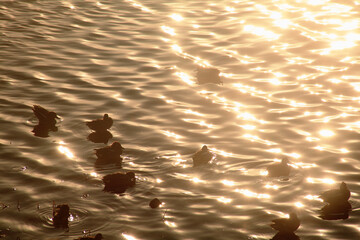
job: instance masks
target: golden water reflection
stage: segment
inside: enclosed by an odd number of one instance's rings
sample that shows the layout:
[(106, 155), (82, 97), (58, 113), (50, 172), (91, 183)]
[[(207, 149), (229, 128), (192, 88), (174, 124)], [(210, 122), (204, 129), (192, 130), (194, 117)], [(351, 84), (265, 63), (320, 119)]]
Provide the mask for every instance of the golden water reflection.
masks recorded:
[(247, 189), (235, 189), (235, 193), (236, 192), (240, 193), (246, 196), (247, 197), (251, 197), (261, 199), (266, 199), (270, 198), (270, 195), (269, 194), (257, 193)]
[(63, 141), (60, 141), (59, 143), (60, 145), (58, 147), (58, 151), (66, 156), (67, 158), (72, 159), (74, 158), (74, 154), (72, 152), (68, 147), (64, 146), (65, 145), (67, 144)]

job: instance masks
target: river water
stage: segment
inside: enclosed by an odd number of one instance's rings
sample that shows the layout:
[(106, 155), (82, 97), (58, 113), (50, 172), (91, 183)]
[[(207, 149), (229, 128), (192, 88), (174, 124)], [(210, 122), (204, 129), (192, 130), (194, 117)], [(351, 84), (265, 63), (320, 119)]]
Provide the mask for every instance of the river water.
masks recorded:
[[(360, 2), (353, 0), (272, 0), (247, 1), (241, 0), (138, 1), (132, 0), (94, 0), (74, 1), (33, 0), (29, 1), (1, 0), (0, 5), (0, 161), (1, 183), (0, 234), (2, 239), (73, 239), (88, 234), (103, 233), (104, 239), (149, 240), (271, 239), (277, 232), (269, 226), (271, 220), (295, 211), (302, 222), (295, 234), (303, 240), (360, 239), (360, 186), (359, 181), (360, 159), (360, 96), (359, 51), (360, 31), (359, 18)], [(117, 140), (125, 147), (122, 165), (95, 166), (96, 157), (93, 149), (103, 147), (105, 143), (94, 143), (88, 139), (90, 132), (84, 122), (101, 117), (107, 112), (114, 120), (108, 145)], [(352, 210), (346, 219), (322, 220), (320, 210), (325, 204), (317, 197), (321, 192), (338, 187), (342, 181), (346, 182), (352, 194), (350, 200)], [(107, 173), (135, 171), (137, 184), (121, 195), (104, 192), (102, 179)], [(35, 103), (57, 113), (61, 119), (57, 125), (59, 131), (50, 131), (47, 136), (35, 136), (32, 131), (37, 122), (31, 108)], [(69, 229), (55, 229), (52, 223), (53, 204), (70, 205)], [(222, 84), (198, 84), (195, 71), (200, 65), (219, 69)], [(269, 178), (264, 170), (285, 156), (290, 158), (292, 169), (289, 177)], [(216, 156), (214, 161), (204, 166), (193, 167), (191, 156), (205, 144)], [(155, 196), (165, 203), (159, 209), (151, 209), (148, 204)]]

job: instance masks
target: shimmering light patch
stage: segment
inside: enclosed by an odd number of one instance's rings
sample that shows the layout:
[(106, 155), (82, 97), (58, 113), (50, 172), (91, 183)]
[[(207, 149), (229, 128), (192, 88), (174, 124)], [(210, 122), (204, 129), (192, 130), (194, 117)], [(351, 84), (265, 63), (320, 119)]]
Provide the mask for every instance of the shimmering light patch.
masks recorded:
[(162, 179), (158, 178), (156, 178), (156, 182), (158, 183), (162, 183), (164, 181)]
[(266, 170), (261, 170), (260, 173), (261, 176), (267, 176), (268, 175), (268, 171)]
[(277, 145), (277, 143), (269, 141), (269, 140), (262, 139), (259, 137), (254, 135), (248, 134), (244, 134), (243, 136), (244, 138), (249, 140), (253, 142), (256, 142), (268, 145)]
[(343, 82), (342, 81), (338, 79), (332, 78), (333, 79), (328, 79), (328, 81), (329, 81), (336, 84)]
[(203, 116), (205, 115), (198, 112), (196, 112), (190, 109), (186, 109), (184, 112), (184, 113), (189, 114), (195, 115), (198, 116)]
[(182, 136), (166, 130), (162, 130), (161, 132), (165, 135), (172, 138), (178, 139), (183, 138)]
[(235, 184), (235, 182), (233, 181), (225, 180), (220, 181), (225, 185), (228, 186), (234, 186)]
[(281, 28), (286, 29), (293, 24), (290, 20), (286, 19), (278, 19), (274, 21), (274, 25), (277, 26), (279, 26)]
[(125, 0), (128, 2), (132, 3), (132, 6), (146, 12), (150, 12), (152, 11), (148, 8), (144, 6), (140, 3), (137, 2), (133, 0)]
[(257, 119), (255, 116), (249, 113), (244, 112), (244, 113), (239, 114), (237, 117), (238, 118), (242, 118), (240, 119), (247, 120), (256, 121)]
[(169, 16), (176, 21), (182, 21), (184, 19), (181, 15), (177, 14), (173, 14)]
[(237, 12), (235, 10), (235, 8), (227, 6), (226, 5), (225, 10), (228, 12), (233, 13)]
[(323, 200), (319, 198), (319, 197), (315, 195), (309, 195), (311, 194), (307, 195), (303, 198), (310, 200), (318, 201), (322, 202)]
[(225, 157), (229, 157), (233, 156), (233, 153), (226, 152), (222, 150), (214, 148), (209, 149), (217, 154), (219, 154)]
[(323, 151), (325, 149), (321, 146), (317, 146), (313, 148), (316, 149), (320, 151)]
[(282, 150), (279, 148), (274, 148), (272, 149), (266, 150), (266, 151), (274, 153), (282, 153)]
[[(332, 3), (334, 4), (329, 4), (323, 7), (323, 10), (325, 10), (329, 12), (330, 13), (346, 13), (352, 10), (352, 7), (347, 5)], [(312, 0), (308, 0), (310, 1)]]
[(121, 98), (119, 93), (117, 93), (112, 96), (117, 100), (122, 102), (126, 102), (127, 100), (123, 98)]
[(209, 128), (213, 128), (213, 125), (211, 124), (209, 124), (202, 120), (194, 119), (183, 119), (184, 121), (200, 125), (201, 126), (203, 126)]
[(62, 145), (66, 144), (62, 141), (59, 142), (60, 146), (58, 146), (58, 150), (63, 154), (66, 155), (67, 158), (72, 159), (74, 158), (74, 156), (72, 152), (71, 153), (70, 149)]
[(261, 199), (266, 198), (266, 199), (270, 198), (270, 195), (266, 194), (259, 194), (246, 189), (236, 189), (235, 191), (240, 193), (248, 197), (253, 197)]
[(138, 240), (136, 238), (130, 235), (122, 233), (122, 236), (127, 240)]
[(309, 177), (305, 180), (307, 180), (307, 182), (312, 183), (322, 183), (329, 184), (333, 184), (336, 182), (332, 179), (328, 178), (317, 178)]
[(297, 153), (292, 153), (288, 154), (290, 157), (295, 158), (297, 159), (301, 157), (301, 155)]
[(270, 189), (275, 189), (275, 190), (279, 189), (279, 186), (270, 184), (266, 184), (265, 187), (265, 188)]
[(170, 27), (166, 26), (161, 26), (161, 29), (166, 33), (172, 36), (175, 36), (176, 34), (174, 29)]
[(333, 41), (335, 42), (331, 42), (330, 47), (331, 45), (331, 50), (340, 50), (348, 48), (352, 48), (352, 47), (356, 46), (355, 42), (351, 41)]
[(331, 0), (307, 0), (306, 3), (310, 5), (315, 5), (313, 6), (318, 5), (323, 5), (330, 1)]
[(179, 77), (182, 81), (190, 85), (195, 85), (195, 83), (192, 79), (191, 81), (192, 77), (191, 76), (183, 72), (176, 72), (175, 75)]
[(219, 197), (221, 198), (217, 198), (217, 201), (221, 202), (226, 204), (232, 202), (232, 199), (223, 197)]
[(172, 222), (165, 220), (164, 223), (168, 226), (173, 228), (178, 226), (173, 222)]
[(336, 134), (332, 131), (327, 129), (322, 129), (324, 130), (320, 130), (319, 133), (321, 136), (326, 137), (331, 137), (335, 135)]
[(301, 208), (305, 206), (300, 202), (296, 202), (294, 205), (299, 208)]
[(298, 162), (294, 164), (291, 165), (300, 166), (295, 168), (297, 168), (301, 167), (302, 168), (310, 168), (318, 166), (314, 163), (306, 163)]
[(90, 175), (94, 177), (97, 177), (99, 175), (95, 172), (91, 172)]
[(249, 32), (255, 35), (264, 37), (269, 41), (275, 40), (279, 38), (281, 36), (263, 28), (251, 25), (245, 25), (244, 27), (244, 31), (247, 32)]
[(360, 92), (360, 83), (350, 83), (350, 84), (354, 89), (355, 91)]
[(310, 64), (315, 60), (309, 59), (298, 57), (294, 57), (292, 58), (286, 58), (286, 59), (289, 63), (290, 64), (296, 64), (300, 65), (305, 64)]
[(240, 127), (242, 127), (244, 129), (248, 130), (252, 130), (256, 129), (256, 126), (250, 125), (240, 125)]
[(194, 26), (192, 27), (196, 29), (200, 28), (200, 25), (196, 24), (191, 25)]
[(340, 27), (335, 28), (336, 30), (343, 31), (351, 31), (357, 29), (359, 24), (359, 20), (355, 19), (357, 20), (354, 19), (354, 20), (346, 22), (341, 22), (340, 25), (339, 23)]
[(199, 177), (195, 177), (189, 180), (193, 181), (191, 182), (197, 183), (201, 183), (205, 182), (205, 181), (198, 178)]
[(276, 79), (270, 79), (269, 82), (275, 85), (280, 85), (282, 82), (280, 80)]
[(343, 153), (349, 153), (349, 149), (348, 151), (346, 148), (342, 148), (339, 150)]

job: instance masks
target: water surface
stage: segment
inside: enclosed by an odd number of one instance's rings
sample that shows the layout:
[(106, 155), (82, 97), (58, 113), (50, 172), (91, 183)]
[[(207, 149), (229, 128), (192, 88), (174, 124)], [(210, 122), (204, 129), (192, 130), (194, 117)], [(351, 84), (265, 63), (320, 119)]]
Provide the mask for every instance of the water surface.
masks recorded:
[[(87, 233), (102, 233), (105, 239), (144, 240), (231, 239), (271, 239), (276, 233), (269, 225), (272, 219), (285, 216), (295, 210), (302, 222), (296, 233), (302, 240), (360, 239), (359, 190), (359, 161), (360, 103), (359, 46), (360, 34), (358, 1), (303, 0), (291, 1), (280, 0), (242, 1), (223, 0), (153, 1), (118, 0), (114, 1), (55, 1), (45, 0), (17, 1), (5, 0), (0, 3), (0, 160), (1, 183), (0, 234), (5, 239), (73, 239)], [(107, 144), (118, 141), (125, 147), (122, 168), (114, 165), (96, 166), (93, 149), (106, 146), (86, 139), (91, 132), (84, 122), (100, 117), (106, 112), (115, 120), (111, 130), (112, 137)], [(343, 181), (347, 183), (352, 193), (350, 200), (353, 209), (346, 220), (322, 220), (319, 211), (325, 204), (317, 197), (321, 192), (337, 187)], [(137, 185), (120, 195), (103, 192), (102, 176), (110, 173), (131, 170), (137, 174)], [(38, 137), (31, 131), (38, 122), (30, 109), (34, 103), (59, 113), (58, 131), (48, 133), (49, 137)], [(55, 229), (52, 224), (52, 203), (69, 203), (71, 213), (69, 229)], [(292, 172), (288, 178), (271, 178), (266, 176), (265, 169), (285, 156), (291, 160)], [(196, 70), (200, 65), (220, 69), (222, 84), (197, 84)], [(205, 166), (193, 168), (191, 157), (205, 143), (216, 155), (215, 161)], [(156, 196), (165, 203), (160, 209), (151, 209), (148, 204)]]

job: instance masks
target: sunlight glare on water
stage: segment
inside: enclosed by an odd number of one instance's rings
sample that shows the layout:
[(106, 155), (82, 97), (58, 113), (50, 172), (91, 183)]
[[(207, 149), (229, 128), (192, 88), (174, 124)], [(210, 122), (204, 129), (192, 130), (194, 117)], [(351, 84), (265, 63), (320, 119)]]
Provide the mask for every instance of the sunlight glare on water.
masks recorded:
[[(0, 237), (6, 239), (76, 239), (84, 233), (102, 234), (106, 240), (211, 239), (236, 239), (279, 240), (278, 232), (270, 227), (271, 220), (296, 212), (302, 224), (295, 233), (301, 240), (360, 239), (359, 191), (360, 77), (359, 70), (360, 2), (351, 0), (288, 0), (152, 1), (147, 0), (81, 1), (45, 1), (0, 1), (0, 8), (0, 73), (0, 121), (2, 128), (0, 135), (1, 202)], [(351, 209), (324, 217), (325, 210), (333, 210), (321, 198), (323, 192), (338, 189), (344, 181), (351, 192), (349, 202)], [(118, 194), (106, 191), (104, 176), (114, 173), (124, 173), (135, 172), (135, 185)], [(68, 229), (56, 229), (53, 223), (53, 202), (69, 205), (71, 218)], [(101, 118), (106, 112), (114, 121), (106, 130), (91, 130), (86, 122)], [(32, 105), (40, 105), (58, 115), (60, 119), (47, 119), (47, 112), (33, 113)], [(193, 155), (205, 145), (209, 151), (202, 155), (204, 164), (194, 167)], [(116, 140), (122, 144), (121, 154), (110, 147)], [(156, 197), (163, 203), (156, 209), (148, 204)], [(115, 159), (117, 163), (99, 164), (102, 158)], [(283, 158), (290, 161), (284, 165)]]

